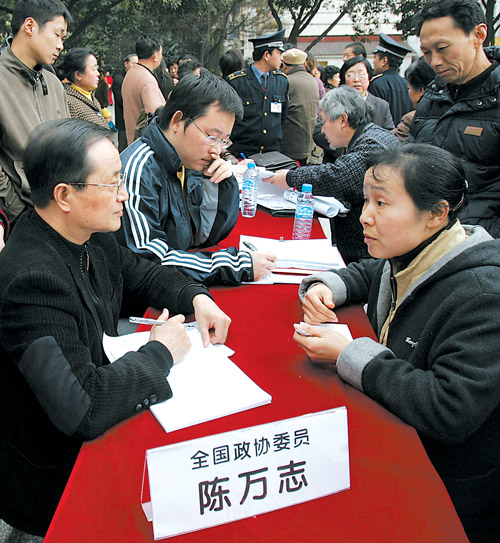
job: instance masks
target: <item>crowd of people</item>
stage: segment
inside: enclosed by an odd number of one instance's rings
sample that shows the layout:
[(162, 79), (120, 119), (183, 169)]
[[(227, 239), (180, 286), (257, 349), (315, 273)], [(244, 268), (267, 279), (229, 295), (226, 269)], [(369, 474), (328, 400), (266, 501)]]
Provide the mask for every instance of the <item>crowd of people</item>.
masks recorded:
[[(316, 196), (336, 196), (350, 211), (330, 220), (332, 238), (348, 267), (307, 277), (299, 288), (305, 323), (295, 325), (294, 339), (313, 362), (331, 365), (340, 377), (416, 428), (429, 457), (445, 485), (471, 543), (500, 541), (500, 374), (498, 321), (500, 316), (499, 244), (500, 230), (500, 47), (483, 47), (488, 33), (484, 13), (476, 0), (428, 0), (414, 19), (423, 57), (401, 42), (381, 33), (372, 64), (361, 41), (346, 44), (342, 67), (320, 66), (312, 54), (284, 43), (285, 30), (253, 38), (253, 61), (247, 65), (239, 49), (228, 50), (219, 61), (221, 76), (211, 73), (190, 53), (165, 59), (161, 42), (154, 36), (139, 36), (120, 73), (101, 73), (95, 53), (85, 46), (72, 48), (59, 60), (72, 15), (60, 0), (19, 0), (12, 16), (12, 37), (0, 56), (0, 387), (5, 404), (16, 408), (0, 413), (0, 518), (16, 529), (19, 542), (24, 533), (44, 537), (82, 443), (99, 435), (117, 423), (172, 395), (166, 376), (190, 347), (183, 320), (194, 313), (205, 345), (225, 342), (231, 319), (213, 302), (208, 286), (258, 281), (275, 269), (275, 254), (234, 249), (207, 251), (229, 235), (239, 215), (239, 187), (231, 166), (254, 155), (279, 152), (297, 163), (297, 169), (279, 170), (266, 181), (284, 189), (310, 183)], [(148, 305), (164, 310), (146, 345), (109, 365), (102, 347), (103, 333), (116, 337), (119, 317), (143, 312)], [(349, 303), (364, 304), (378, 341), (361, 337), (352, 341), (318, 324), (338, 321), (334, 308)], [(416, 56), (402, 78), (398, 70), (409, 53)], [(322, 164), (312, 160), (319, 149)]]

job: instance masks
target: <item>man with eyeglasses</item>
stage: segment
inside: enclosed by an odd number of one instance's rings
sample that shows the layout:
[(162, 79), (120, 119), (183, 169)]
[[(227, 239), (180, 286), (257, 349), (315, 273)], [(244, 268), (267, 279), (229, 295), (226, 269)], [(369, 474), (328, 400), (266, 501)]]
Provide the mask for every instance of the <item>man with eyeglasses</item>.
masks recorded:
[[(67, 119), (47, 122), (34, 131), (27, 145), (24, 162), (35, 208), (22, 214), (0, 257), (0, 395), (6, 407), (0, 414), (0, 517), (16, 529), (39, 536), (44, 536), (83, 442), (97, 437), (119, 422), (147, 409), (152, 404), (169, 399), (173, 395), (166, 378), (172, 366), (188, 352), (190, 343), (183, 323), (186, 315), (194, 313), (205, 345), (225, 342), (230, 320), (215, 304), (206, 288), (175, 269), (148, 262), (118, 244), (112, 232), (119, 228), (124, 204), (128, 197), (120, 178), (120, 158), (107, 129), (83, 120)], [(166, 322), (154, 326), (148, 343), (135, 352), (129, 352), (110, 365), (103, 351), (103, 335), (116, 336), (119, 315), (127, 299), (137, 306), (165, 308), (159, 319)]]
[(207, 285), (222, 284), (238, 284), (243, 281), (259, 280), (273, 269), (275, 257), (267, 253), (239, 251), (235, 248), (213, 252), (187, 252), (191, 249), (213, 246), (226, 237), (235, 225), (239, 210), (239, 189), (230, 165), (219, 156), (231, 143), (229, 138), (236, 118), (242, 118), (242, 104), (237, 94), (224, 80), (205, 71), (201, 76), (190, 75), (183, 78), (173, 90), (166, 105), (145, 131), (143, 135), (121, 154), (125, 184), (130, 197), (126, 203), (122, 226), (117, 234), (119, 242), (141, 256), (168, 266), (177, 266), (186, 274)]

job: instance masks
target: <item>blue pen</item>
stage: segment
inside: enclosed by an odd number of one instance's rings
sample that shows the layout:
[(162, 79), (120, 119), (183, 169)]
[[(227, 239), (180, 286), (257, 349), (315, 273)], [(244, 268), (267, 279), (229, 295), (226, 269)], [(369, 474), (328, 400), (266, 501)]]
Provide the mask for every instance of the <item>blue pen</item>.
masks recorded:
[(248, 159), (247, 158), (244, 153), (240, 153), (240, 155), (243, 159), (244, 160)]

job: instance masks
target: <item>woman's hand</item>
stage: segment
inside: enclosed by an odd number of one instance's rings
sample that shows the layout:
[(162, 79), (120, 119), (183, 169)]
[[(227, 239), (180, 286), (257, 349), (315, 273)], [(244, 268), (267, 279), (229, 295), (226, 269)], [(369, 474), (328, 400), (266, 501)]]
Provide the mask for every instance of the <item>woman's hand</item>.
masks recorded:
[[(293, 338), (296, 342), (305, 352), (312, 361), (331, 364), (336, 368), (336, 362), (341, 352), (351, 341), (339, 333), (327, 327), (311, 326), (304, 324), (294, 324), (295, 332)], [(298, 330), (303, 332), (299, 334)]]
[(320, 324), (326, 322), (338, 322), (338, 319), (336, 315), (333, 311), (335, 305), (332, 291), (325, 285), (320, 283), (309, 288), (302, 302), (302, 307), (304, 314), (304, 321), (309, 324)]

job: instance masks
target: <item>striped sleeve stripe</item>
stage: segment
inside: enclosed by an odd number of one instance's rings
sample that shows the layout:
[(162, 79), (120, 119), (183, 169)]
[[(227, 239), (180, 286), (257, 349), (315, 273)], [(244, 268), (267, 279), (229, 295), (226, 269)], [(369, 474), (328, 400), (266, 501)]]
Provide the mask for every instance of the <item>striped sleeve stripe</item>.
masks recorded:
[(228, 267), (236, 271), (251, 267), (252, 260), (249, 254), (245, 252), (241, 252), (234, 256), (226, 252), (221, 252), (213, 253), (212, 258), (194, 253), (188, 253), (171, 250), (163, 260), (161, 264), (179, 266), (197, 270), (201, 272), (208, 273), (222, 267)]
[(126, 187), (129, 194), (129, 200), (124, 204), (129, 217), (132, 235), (135, 244), (138, 249), (145, 249), (151, 252), (161, 259), (165, 256), (169, 249), (168, 245), (164, 240), (157, 238), (151, 239), (151, 234), (147, 218), (140, 209), (141, 198), (140, 193), (142, 172), (144, 165), (153, 153), (151, 149), (147, 144), (143, 143), (133, 153), (127, 163), (124, 172), (126, 179)]

